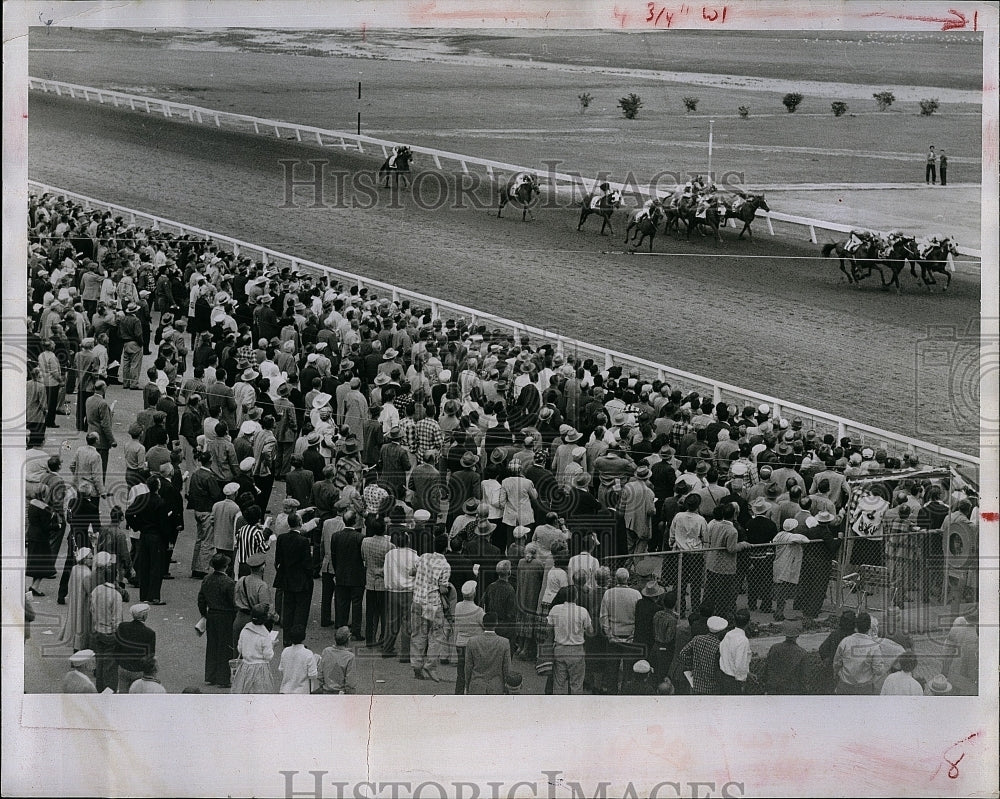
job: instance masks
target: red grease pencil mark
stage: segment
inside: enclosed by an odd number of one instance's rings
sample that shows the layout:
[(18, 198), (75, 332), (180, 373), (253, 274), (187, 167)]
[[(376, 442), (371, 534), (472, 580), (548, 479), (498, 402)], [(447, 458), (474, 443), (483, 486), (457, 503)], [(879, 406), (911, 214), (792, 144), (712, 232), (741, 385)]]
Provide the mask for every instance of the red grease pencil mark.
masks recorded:
[[(949, 17), (942, 17), (907, 15), (899, 15), (886, 12), (874, 12), (863, 14), (862, 17), (884, 17), (901, 20), (927, 22), (935, 24), (942, 23), (941, 31), (944, 31), (965, 29), (968, 25), (968, 19), (964, 14), (954, 9), (948, 9)], [(977, 24), (977, 19), (974, 14), (974, 25)]]
[(1000, 513), (996, 512), (990, 512), (986, 511), (981, 513), (982, 519), (987, 522), (997, 522), (1000, 518)]
[[(964, 758), (966, 753), (963, 751), (958, 752), (954, 751), (963, 744), (972, 740), (978, 737), (981, 733), (975, 732), (962, 739), (954, 743), (945, 750), (942, 757), (949, 767), (947, 773), (948, 778), (953, 780), (958, 778), (960, 774), (958, 765)], [(942, 766), (939, 766), (932, 776), (932, 780), (940, 771)], [(955, 757), (956, 753), (959, 756)]]

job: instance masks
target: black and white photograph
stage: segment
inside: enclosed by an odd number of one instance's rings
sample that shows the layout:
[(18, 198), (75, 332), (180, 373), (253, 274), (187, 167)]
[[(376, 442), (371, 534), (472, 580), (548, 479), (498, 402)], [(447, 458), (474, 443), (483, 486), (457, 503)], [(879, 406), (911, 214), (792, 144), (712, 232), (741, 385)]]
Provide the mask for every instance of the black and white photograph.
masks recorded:
[(997, 795), (998, 268), (998, 4), (670, 2), (157, 2), (5, 3), (3, 314), (3, 795), (18, 796), (861, 796)]

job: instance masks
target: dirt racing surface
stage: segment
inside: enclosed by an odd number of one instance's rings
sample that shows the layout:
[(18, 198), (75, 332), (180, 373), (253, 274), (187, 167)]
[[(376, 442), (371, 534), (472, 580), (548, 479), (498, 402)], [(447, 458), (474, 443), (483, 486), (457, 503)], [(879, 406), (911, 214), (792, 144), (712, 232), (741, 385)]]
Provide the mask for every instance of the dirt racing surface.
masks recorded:
[[(372, 188), (376, 159), (237, 134), (31, 93), (29, 172), (33, 179), (240, 238), (657, 361), (954, 448), (975, 451), (978, 443), (978, 374), (959, 368), (973, 348), (965, 332), (979, 320), (979, 280), (959, 269), (947, 294), (925, 295), (905, 272), (903, 295), (882, 293), (875, 278), (858, 290), (840, 283), (836, 260), (822, 259), (816, 246), (769, 237), (759, 221), (754, 242), (736, 241), (733, 231), (724, 233), (722, 246), (698, 237), (691, 241), (657, 237), (654, 257), (605, 254), (621, 248), (622, 214), (613, 219), (616, 236), (600, 238), (594, 217), (577, 233), (578, 208), (543, 208), (529, 224), (510, 208), (499, 221), (487, 190), (458, 194), (453, 177), (430, 172), (414, 194)], [(325, 208), (312, 208), (312, 190), (298, 188), (293, 208), (286, 206), (283, 160), (325, 160)]]

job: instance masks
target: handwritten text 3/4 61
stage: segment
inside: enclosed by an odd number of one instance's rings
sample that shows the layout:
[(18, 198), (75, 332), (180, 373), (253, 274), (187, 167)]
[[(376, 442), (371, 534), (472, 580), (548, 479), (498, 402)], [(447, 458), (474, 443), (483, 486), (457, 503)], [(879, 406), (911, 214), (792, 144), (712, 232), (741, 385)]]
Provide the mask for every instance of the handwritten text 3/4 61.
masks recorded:
[[(697, 15), (697, 8), (693, 9), (689, 6), (683, 4), (679, 6), (670, 8), (653, 2), (647, 2), (647, 14), (645, 21), (654, 26), (670, 28), (674, 23), (679, 23), (693, 13)], [(701, 19), (711, 23), (725, 23), (728, 15), (728, 6), (706, 6), (701, 7)]]

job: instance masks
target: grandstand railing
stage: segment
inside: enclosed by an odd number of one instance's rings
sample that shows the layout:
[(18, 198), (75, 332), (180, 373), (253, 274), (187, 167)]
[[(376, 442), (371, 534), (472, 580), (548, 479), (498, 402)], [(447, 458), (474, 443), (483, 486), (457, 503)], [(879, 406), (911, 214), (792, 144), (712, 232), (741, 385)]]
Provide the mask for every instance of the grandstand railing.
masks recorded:
[(329, 274), (341, 280), (384, 293), (395, 301), (410, 300), (430, 308), (434, 319), (449, 314), (466, 320), (473, 325), (483, 324), (519, 335), (526, 335), (552, 343), (563, 353), (592, 359), (608, 368), (617, 364), (625, 370), (639, 370), (642, 377), (662, 379), (675, 387), (697, 390), (704, 395), (711, 394), (714, 402), (724, 401), (738, 405), (769, 403), (774, 416), (797, 416), (802, 418), (804, 429), (814, 428), (820, 436), (828, 433), (835, 434), (838, 440), (848, 435), (865, 446), (886, 449), (892, 456), (914, 451), (924, 463), (957, 465), (979, 469), (979, 457), (878, 428), (791, 402), (678, 369), (643, 358), (579, 340), (442, 299), (284, 253), (221, 234), (34, 181), (29, 181), (29, 187), (38, 192), (52, 194), (79, 202), (98, 210), (108, 210), (120, 215), (132, 224), (143, 224), (183, 234), (193, 234), (226, 246), (236, 253), (255, 254), (263, 262), (290, 266), (293, 270), (310, 269)]
[[(380, 151), (387, 158), (393, 147), (404, 143), (306, 125), (223, 111), (169, 100), (28, 76), (28, 88), (69, 97), (162, 116), (202, 124), (280, 138), (293, 134), (298, 142), (349, 149), (364, 153), (366, 146)], [(470, 172), (470, 166), (483, 168), (490, 178), (526, 172), (538, 173), (541, 179), (555, 186), (567, 184), (582, 195), (594, 190), (599, 180), (584, 178), (578, 174), (542, 170), (405, 143), (414, 152), (429, 156), (439, 170), (445, 161), (457, 163), (465, 174)], [(773, 223), (778, 222), (807, 227), (812, 243), (818, 243), (817, 229), (848, 234), (855, 226), (781, 213), (758, 210), (757, 215), (765, 220), (770, 234), (775, 235)], [(610, 186), (631, 196), (635, 191), (635, 186), (609, 181)], [(975, 258), (981, 258), (980, 250), (959, 247), (960, 254)]]

